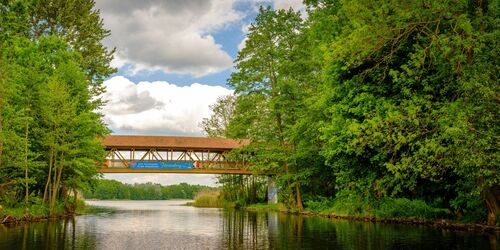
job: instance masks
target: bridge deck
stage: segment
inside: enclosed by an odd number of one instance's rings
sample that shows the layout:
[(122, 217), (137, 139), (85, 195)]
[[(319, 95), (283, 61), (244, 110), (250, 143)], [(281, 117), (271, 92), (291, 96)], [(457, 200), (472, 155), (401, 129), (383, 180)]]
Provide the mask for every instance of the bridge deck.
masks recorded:
[(132, 136), (112, 135), (105, 138), (103, 142), (104, 146), (108, 149), (112, 148), (123, 149), (127, 149), (131, 148), (138, 149), (147, 149), (151, 148), (162, 149), (184, 149), (195, 150), (199, 149), (203, 150), (222, 151), (226, 151), (245, 146), (249, 144), (249, 140), (245, 139), (212, 138), (200, 137), (161, 136)]
[(185, 137), (161, 136), (108, 136), (103, 141), (103, 145), (107, 152), (106, 162), (98, 171), (105, 173), (170, 173), (225, 174), (251, 174), (248, 165), (243, 161), (236, 162), (227, 160), (226, 156), (229, 151), (249, 144), (249, 140), (245, 140), (221, 138)]
[(142, 169), (120, 168), (103, 168), (98, 170), (98, 172), (105, 173), (166, 173), (189, 174), (231, 174), (246, 175), (250, 175), (253, 173), (249, 170), (237, 169), (192, 169), (188, 170), (174, 169)]

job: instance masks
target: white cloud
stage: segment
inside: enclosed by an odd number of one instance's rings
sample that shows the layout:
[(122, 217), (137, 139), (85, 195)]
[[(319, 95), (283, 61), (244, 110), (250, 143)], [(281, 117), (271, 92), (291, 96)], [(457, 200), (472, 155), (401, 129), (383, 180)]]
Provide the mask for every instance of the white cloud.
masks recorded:
[(122, 76), (116, 76), (104, 82), (107, 92), (103, 95), (103, 99), (108, 102), (102, 109), (105, 121), (114, 132), (129, 134), (168, 135), (202, 135), (202, 131), (198, 126), (202, 119), (210, 116), (211, 112), (208, 105), (215, 103), (216, 99), (220, 96), (231, 94), (232, 91), (220, 86), (212, 86), (195, 83), (189, 86), (180, 87), (164, 81), (134, 83)]
[(247, 36), (250, 26), (250, 24), (245, 24), (241, 26), (241, 31), (245, 36), (239, 44), (238, 47), (239, 50), (242, 50), (246, 45), (246, 41), (248, 40)]
[(111, 30), (111, 36), (104, 42), (110, 47), (117, 47), (116, 59), (113, 65), (122, 66), (126, 63), (132, 64), (131, 74), (144, 71), (162, 70), (169, 73), (186, 74), (201, 76), (221, 71), (232, 66), (232, 59), (223, 49), (221, 45), (216, 43), (210, 34), (240, 20), (244, 17), (244, 13), (234, 10), (233, 5), (236, 0), (171, 0), (167, 1), (159, 0), (142, 1), (130, 0), (119, 1), (107, 0), (102, 0), (96, 2), (96, 8), (100, 9), (104, 21), (105, 27)]
[(273, 1), (274, 5), (274, 8), (277, 9), (284, 9), (288, 10), (290, 8), (294, 9), (296, 11), (301, 11), (305, 9), (305, 7), (303, 3), (303, 0), (275, 0)]

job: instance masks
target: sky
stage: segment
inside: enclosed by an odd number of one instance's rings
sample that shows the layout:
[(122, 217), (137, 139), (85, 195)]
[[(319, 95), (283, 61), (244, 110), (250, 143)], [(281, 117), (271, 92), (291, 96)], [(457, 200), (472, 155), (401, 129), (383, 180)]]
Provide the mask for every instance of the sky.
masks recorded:
[[(96, 0), (96, 6), (99, 10), (105, 26), (112, 34), (102, 42), (109, 49), (117, 48), (111, 65), (119, 70), (104, 82), (107, 92), (101, 97), (107, 102), (101, 111), (104, 115), (105, 122), (115, 135), (204, 136), (199, 124), (202, 119), (211, 115), (209, 107), (219, 97), (233, 92), (225, 83), (234, 69), (233, 62), (240, 49), (244, 47), (245, 36), (249, 26), (257, 15), (259, 6), (270, 6), (276, 9), (293, 9), (299, 11), (305, 10), (301, 0), (272, 0), (268, 1), (250, 0), (150, 0), (146, 1), (128, 0)], [(105, 174), (105, 178), (118, 180), (127, 183), (138, 183), (151, 182), (169, 185), (183, 182), (213, 186), (217, 184), (213, 175), (176, 174)]]

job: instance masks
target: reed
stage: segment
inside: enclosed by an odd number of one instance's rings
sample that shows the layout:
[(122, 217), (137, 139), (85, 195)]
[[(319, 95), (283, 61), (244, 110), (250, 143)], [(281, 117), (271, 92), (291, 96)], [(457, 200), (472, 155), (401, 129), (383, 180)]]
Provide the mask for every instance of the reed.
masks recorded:
[(197, 207), (223, 207), (223, 203), (220, 198), (220, 191), (219, 189), (209, 188), (204, 188), (197, 193), (194, 198), (194, 202), (190, 205)]

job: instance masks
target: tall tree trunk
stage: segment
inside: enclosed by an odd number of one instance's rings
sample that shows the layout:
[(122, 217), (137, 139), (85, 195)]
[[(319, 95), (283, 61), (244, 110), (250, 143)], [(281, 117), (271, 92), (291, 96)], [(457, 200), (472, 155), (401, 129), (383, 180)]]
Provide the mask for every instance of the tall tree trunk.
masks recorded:
[(301, 188), (299, 180), (298, 179), (295, 185), (296, 189), (296, 204), (298, 211), (303, 211), (303, 204), (302, 199)]
[(491, 226), (492, 226), (496, 225), (497, 221), (497, 217), (500, 216), (500, 186), (496, 185), (485, 189), (481, 192), (481, 196), (486, 205), (488, 214), (487, 215), (487, 224)]
[[(4, 143), (3, 134), (2, 136), (3, 132), (3, 119), (1, 111), (0, 114), (0, 167), (2, 166), (2, 162), (3, 148)], [(0, 100), (0, 105), (1, 103), (1, 98)]]
[(78, 193), (76, 188), (74, 188), (73, 191), (74, 196), (73, 201), (73, 206), (75, 211), (76, 211), (78, 204)]
[(29, 125), (27, 121), (25, 128), (25, 160), (24, 158), (25, 162), (25, 204), (26, 208), (28, 206), (29, 198), (29, 191), (28, 172), (28, 165), (29, 167), (28, 160), (28, 147)]
[(55, 203), (58, 197), (60, 181), (64, 165), (64, 152), (62, 152), (60, 158), (62, 160), (58, 161), (60, 162), (58, 168), (55, 169), (54, 177), (52, 185), (52, 193), (50, 201), (50, 212), (52, 215), (54, 211), (53, 210), (55, 206)]
[(62, 197), (61, 197), (65, 204), (66, 206), (67, 202), (67, 190), (65, 184), (64, 186), (64, 182), (62, 182), (61, 185), (61, 193)]
[[(291, 178), (287, 177), (287, 187), (289, 194), (289, 200), (290, 198), (289, 204), (290, 204), (295, 207), (297, 203), (292, 185), (291, 181), (290, 183), (290, 179)], [(286, 160), (284, 164), (285, 166), (285, 172), (287, 176), (288, 176), (289, 172), (288, 161)]]
[(50, 199), (50, 212), (51, 216), (54, 212), (54, 209), (56, 201), (58, 196), (59, 190), (59, 181), (61, 169), (60, 170), (60, 167), (55, 170), (55, 172), (54, 177), (52, 185), (52, 193)]
[(45, 187), (44, 192), (44, 194), (42, 204), (44, 204), (46, 200), (47, 201), (50, 196), (49, 195), (49, 189), (51, 182), (52, 174), (52, 170), (54, 163), (55, 160), (54, 155), (54, 150), (52, 146), (49, 150), (49, 170)]
[(256, 202), (256, 198), (257, 194), (255, 177), (254, 175), (251, 175), (251, 203), (255, 203)]

